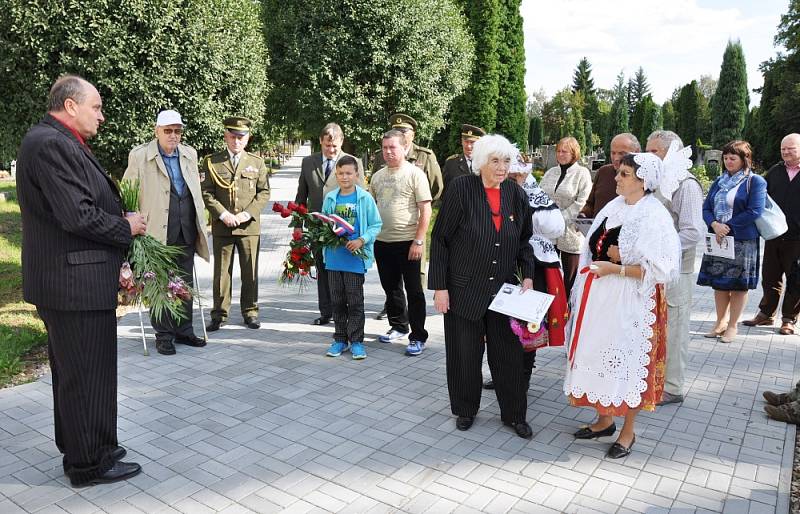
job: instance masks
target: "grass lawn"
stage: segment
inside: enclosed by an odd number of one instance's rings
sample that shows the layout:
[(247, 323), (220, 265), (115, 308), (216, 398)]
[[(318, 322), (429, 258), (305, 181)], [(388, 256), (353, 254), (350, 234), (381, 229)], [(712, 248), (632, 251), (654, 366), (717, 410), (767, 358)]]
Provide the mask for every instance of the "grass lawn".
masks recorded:
[[(47, 356), (42, 353), (47, 339), (43, 324), (36, 314), (35, 307), (22, 301), (21, 250), (21, 226), (19, 206), (15, 201), (0, 202), (0, 387), (26, 380), (18, 376), (32, 364), (41, 362)], [(0, 192), (14, 188), (14, 182), (0, 182)]]

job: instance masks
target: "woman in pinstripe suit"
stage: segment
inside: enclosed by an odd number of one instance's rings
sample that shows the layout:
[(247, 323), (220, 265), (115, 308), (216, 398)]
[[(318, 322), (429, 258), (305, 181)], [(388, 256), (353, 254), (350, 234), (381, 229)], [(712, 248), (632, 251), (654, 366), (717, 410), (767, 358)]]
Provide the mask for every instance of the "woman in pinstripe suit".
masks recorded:
[(476, 142), (473, 151), (473, 166), (480, 174), (456, 178), (447, 189), (432, 235), (428, 288), (434, 290), (434, 307), (444, 315), (447, 376), (452, 413), (457, 416), (456, 427), (460, 430), (470, 429), (479, 408), (482, 384), (481, 367), (485, 343), (503, 423), (513, 428), (520, 437), (531, 438), (532, 432), (526, 420), (527, 400), (523, 366), (523, 348), (511, 330), (507, 316), (488, 310), (488, 306), (504, 282), (513, 282), (517, 268), (521, 269), (524, 290), (533, 286), (534, 258), (532, 247), (528, 243), (532, 233), (531, 218), (527, 196), (517, 184), (506, 180), (512, 159), (518, 154), (518, 150), (501, 135), (488, 135)]

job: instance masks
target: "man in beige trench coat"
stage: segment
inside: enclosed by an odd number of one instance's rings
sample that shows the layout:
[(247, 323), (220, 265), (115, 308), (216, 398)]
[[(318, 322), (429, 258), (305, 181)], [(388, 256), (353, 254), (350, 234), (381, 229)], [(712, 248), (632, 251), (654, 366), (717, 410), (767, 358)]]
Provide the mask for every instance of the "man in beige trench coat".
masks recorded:
[[(196, 149), (180, 143), (184, 125), (180, 114), (173, 110), (164, 110), (157, 116), (154, 139), (134, 148), (129, 155), (128, 166), (122, 179), (140, 180), (140, 211), (147, 221), (147, 233), (159, 241), (172, 245), (180, 246), (184, 251), (177, 263), (187, 283), (193, 286), (193, 266), (195, 252), (205, 260), (209, 261), (209, 249), (205, 230), (203, 201)], [(198, 347), (206, 346), (206, 341), (194, 334), (192, 323), (192, 300), (187, 300), (182, 304), (187, 317), (179, 323), (166, 313), (162, 319), (156, 320), (151, 315), (151, 324), (156, 333), (156, 349), (160, 354), (171, 355), (176, 354), (175, 343)]]

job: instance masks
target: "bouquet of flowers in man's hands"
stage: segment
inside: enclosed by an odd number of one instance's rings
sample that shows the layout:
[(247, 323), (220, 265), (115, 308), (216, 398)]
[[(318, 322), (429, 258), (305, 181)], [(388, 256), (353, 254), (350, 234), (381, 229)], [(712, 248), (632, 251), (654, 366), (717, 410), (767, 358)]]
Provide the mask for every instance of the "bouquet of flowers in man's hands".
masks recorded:
[[(289, 227), (297, 229), (293, 234), (289, 249), (283, 264), (283, 270), (279, 279), (280, 284), (289, 284), (296, 281), (302, 290), (306, 286), (309, 279), (317, 279), (311, 273), (311, 266), (316, 266), (311, 246), (335, 248), (346, 245), (354, 231), (353, 226), (337, 215), (325, 215), (318, 212), (309, 213), (305, 205), (288, 202), (286, 207), (276, 202), (271, 209), (285, 218), (290, 218)], [(366, 259), (363, 247), (352, 254)]]
[[(168, 312), (177, 322), (188, 317), (181, 307), (182, 301), (192, 299), (192, 290), (180, 275), (176, 261), (182, 254), (183, 250), (179, 247), (163, 244), (148, 234), (133, 237), (125, 262), (121, 266), (119, 281), (120, 288), (118, 296), (120, 305), (133, 305), (140, 302), (150, 309), (152, 317), (159, 320)], [(136, 212), (139, 208), (139, 180), (122, 180), (119, 185), (123, 207), (126, 212)]]

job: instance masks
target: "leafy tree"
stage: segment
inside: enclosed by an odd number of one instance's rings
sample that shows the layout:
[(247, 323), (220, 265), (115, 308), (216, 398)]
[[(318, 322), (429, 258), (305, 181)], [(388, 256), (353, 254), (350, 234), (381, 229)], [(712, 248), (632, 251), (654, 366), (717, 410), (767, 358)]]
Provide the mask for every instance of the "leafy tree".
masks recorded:
[(535, 116), (530, 119), (528, 134), (528, 145), (531, 151), (534, 151), (540, 147), (541, 147), (542, 143), (543, 134), (542, 129), (542, 120), (539, 116)]
[(703, 74), (700, 78), (698, 85), (699, 88), (704, 97), (711, 103), (715, 92), (716, 92), (718, 81), (711, 76), (712, 75)]
[(643, 144), (654, 130), (661, 128), (661, 108), (653, 101), (652, 96), (648, 94), (636, 106), (630, 130), (639, 140)]
[(697, 81), (693, 81), (682, 87), (675, 107), (676, 115), (676, 131), (686, 145), (693, 145), (696, 157), (696, 147), (700, 145), (702, 141), (708, 141), (711, 135), (710, 118), (710, 111), (707, 101), (700, 90)]
[(670, 99), (664, 102), (661, 108), (661, 116), (663, 127), (663, 129), (668, 130), (675, 132), (677, 130), (675, 117), (676, 117), (674, 108), (673, 103)]
[(540, 89), (531, 95), (528, 100), (527, 105), (527, 114), (529, 118), (537, 117), (541, 117), (543, 105), (548, 99), (546, 93), (544, 89), (540, 87)]
[(525, 73), (525, 55), (522, 18), (520, 14), (520, 8), (521, 0), (501, 0), (501, 5), (504, 11), (501, 16), (498, 51), (500, 70), (500, 76), (495, 129), (498, 133), (504, 134), (512, 142), (517, 144), (519, 148), (524, 148), (526, 140), (528, 125), (526, 113), (526, 104), (527, 96), (524, 83)]
[(625, 86), (624, 75), (621, 71), (617, 78), (617, 83), (613, 90), (613, 101), (609, 115), (609, 122), (605, 142), (605, 151), (606, 155), (610, 155), (610, 140), (617, 134), (629, 131), (628, 114), (628, 88)]
[(594, 135), (592, 131), (592, 124), (591, 120), (584, 120), (584, 129), (585, 153), (591, 153), (594, 147)]
[(0, 135), (0, 148), (3, 160), (15, 154), (18, 144), (30, 125), (38, 121), (45, 109), (48, 90), (56, 78), (65, 73), (79, 74), (96, 85), (104, 101), (103, 109), (106, 121), (91, 144), (93, 151), (111, 172), (120, 172), (126, 164), (128, 152), (134, 146), (152, 138), (155, 116), (160, 109), (171, 108), (179, 110), (188, 124), (184, 140), (202, 152), (222, 145), (221, 119), (228, 114), (245, 115), (253, 120), (258, 130), (263, 124), (263, 98), (267, 88), (265, 69), (267, 57), (260, 30), (260, 5), (252, 2), (229, 2), (221, 0), (196, 0), (185, 4), (159, 0), (110, 0), (102, 2), (62, 2), (44, 0), (37, 2), (5, 2), (0, 27), (0, 85), (5, 95), (0, 112), (4, 120)]
[[(274, 85), (267, 97), (267, 107), (270, 119), (287, 126), (296, 126), (308, 137), (314, 137), (325, 123), (334, 120), (342, 126), (348, 139), (359, 153), (376, 147), (381, 133), (386, 129), (388, 116), (395, 112), (407, 112), (419, 122), (418, 138), (425, 142), (445, 121), (445, 116), (452, 100), (463, 91), (469, 82), (474, 46), (458, 8), (449, 0), (301, 0), (290, 2), (263, 0), (264, 26), (271, 57), (268, 73)], [(467, 121), (451, 110), (451, 119)]]
[(745, 118), (748, 112), (749, 96), (747, 86), (746, 64), (741, 43), (729, 41), (723, 56), (718, 86), (713, 97), (712, 110), (712, 128), (713, 132), (712, 143), (715, 148), (720, 148), (729, 141), (741, 138), (745, 122)]
[(544, 105), (542, 117), (544, 137), (545, 142), (549, 144), (556, 143), (561, 137), (572, 136), (580, 142), (584, 139), (583, 116), (584, 101), (581, 93), (573, 93), (569, 88), (565, 88), (560, 91), (549, 101)]
[[(500, 16), (504, 12), (500, 0), (457, 0), (467, 20), (468, 30), (474, 39), (475, 64), (470, 73), (462, 74), (469, 79), (463, 92), (453, 100), (451, 108), (451, 125), (450, 130), (451, 146), (457, 147), (460, 136), (460, 123), (471, 123), (479, 126), (490, 132), (494, 131), (497, 119), (497, 104), (500, 88), (501, 68), (499, 58), (499, 34), (501, 23)], [(409, 24), (416, 25), (419, 21), (405, 14)], [(441, 32), (447, 32), (438, 21), (433, 27)], [(424, 43), (433, 46), (432, 40)]]
[(780, 141), (786, 134), (800, 132), (800, 111), (797, 107), (797, 99), (800, 95), (800, 0), (790, 0), (788, 12), (782, 16), (774, 42), (784, 46), (788, 52), (784, 55), (779, 55), (761, 64), (760, 69), (764, 78), (764, 84), (761, 90), (761, 103), (753, 120), (755, 131), (760, 136), (756, 142), (755, 155), (766, 168), (780, 161)]

